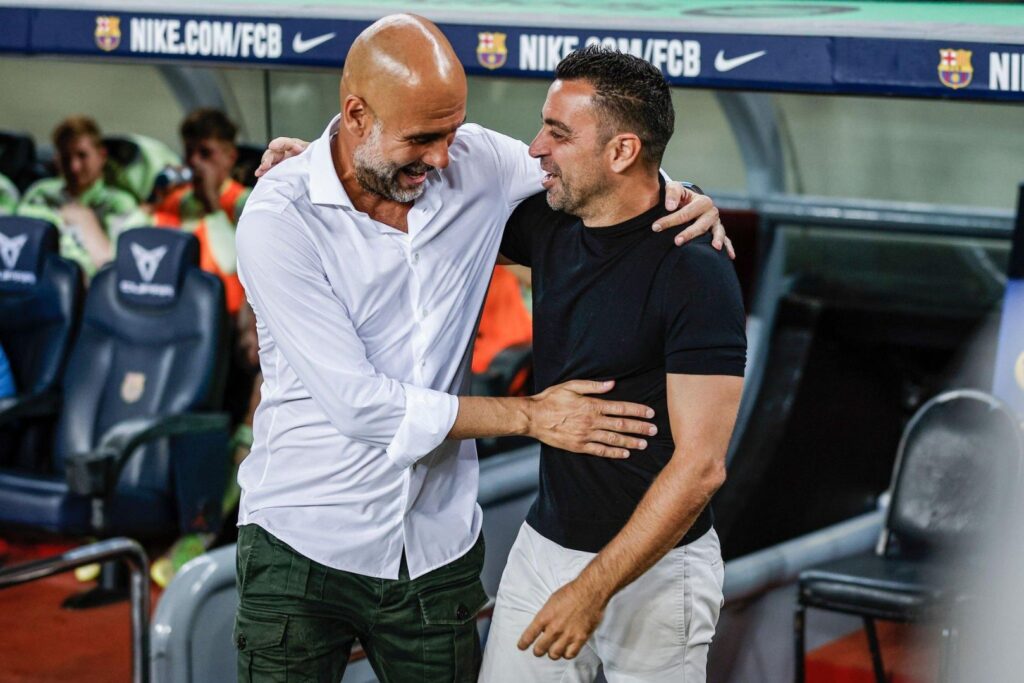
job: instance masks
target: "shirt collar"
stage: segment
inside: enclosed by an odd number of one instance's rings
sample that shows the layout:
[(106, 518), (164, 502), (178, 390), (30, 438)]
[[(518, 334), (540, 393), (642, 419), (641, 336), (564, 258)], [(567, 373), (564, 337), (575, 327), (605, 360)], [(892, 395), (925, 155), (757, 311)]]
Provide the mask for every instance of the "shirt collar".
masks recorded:
[(353, 208), (352, 203), (337, 175), (332, 158), (331, 148), (333, 135), (337, 132), (340, 120), (340, 114), (334, 117), (328, 125), (319, 139), (312, 143), (311, 155), (308, 173), (309, 196), (313, 203), (348, 207)]
[[(104, 180), (100, 177), (88, 188), (77, 197), (77, 201), (83, 204), (88, 205), (104, 193), (106, 188)], [(63, 194), (70, 199), (75, 199), (71, 197), (65, 182), (63, 185)]]

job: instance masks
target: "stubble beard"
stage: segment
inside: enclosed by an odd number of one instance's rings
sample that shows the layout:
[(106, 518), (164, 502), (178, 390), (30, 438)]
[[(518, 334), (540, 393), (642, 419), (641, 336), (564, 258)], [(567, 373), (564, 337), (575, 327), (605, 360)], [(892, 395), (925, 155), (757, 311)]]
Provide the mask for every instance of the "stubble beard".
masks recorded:
[(550, 189), (546, 193), (546, 201), (551, 209), (575, 216), (580, 217), (592, 200), (604, 192), (607, 184), (594, 177), (582, 178), (567, 182), (559, 167), (554, 166), (552, 170), (557, 177), (560, 192), (554, 195)]
[[(380, 151), (383, 126), (379, 120), (374, 123), (370, 134), (364, 142), (356, 148), (353, 154), (353, 162), (356, 180), (364, 190), (395, 202), (404, 203), (412, 202), (420, 197), (425, 189), (425, 184), (410, 188), (401, 187), (398, 173), (404, 168), (385, 158)], [(409, 166), (417, 171), (430, 170), (428, 166), (420, 162)]]

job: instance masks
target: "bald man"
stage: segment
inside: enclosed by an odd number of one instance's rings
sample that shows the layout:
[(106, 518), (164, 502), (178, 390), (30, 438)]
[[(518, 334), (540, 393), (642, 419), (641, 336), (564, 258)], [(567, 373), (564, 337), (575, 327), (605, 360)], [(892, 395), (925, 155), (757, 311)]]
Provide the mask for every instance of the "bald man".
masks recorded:
[[(471, 341), (506, 221), (519, 202), (538, 191), (543, 174), (523, 143), (465, 122), (466, 78), (453, 50), (436, 26), (418, 17), (399, 15), (379, 20), (356, 39), (346, 60), (340, 88), (341, 112), (309, 148), (266, 173), (249, 198), (237, 232), (239, 275), (256, 316), (264, 383), (255, 417), (253, 447), (239, 471), (241, 494), (237, 569), (240, 601), (235, 633), (240, 680), (340, 680), (356, 638), (383, 681), (475, 681), (481, 659), (474, 618), (487, 599), (479, 577), (484, 558), (480, 507), (476, 504), (478, 473), (473, 437), (528, 435), (561, 450), (619, 459), (646, 447), (654, 411), (643, 405), (593, 398), (611, 389), (614, 382), (568, 381), (530, 398), (482, 398), (457, 396), (468, 379)], [(690, 220), (710, 203), (697, 201), (660, 222), (668, 226)], [(717, 222), (713, 207), (704, 226)]]

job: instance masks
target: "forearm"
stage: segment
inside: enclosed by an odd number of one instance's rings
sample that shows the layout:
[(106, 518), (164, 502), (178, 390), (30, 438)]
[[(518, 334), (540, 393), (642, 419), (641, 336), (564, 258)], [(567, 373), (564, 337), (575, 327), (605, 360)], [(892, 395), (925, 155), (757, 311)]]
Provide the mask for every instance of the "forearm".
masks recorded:
[(494, 398), (486, 397), (460, 396), (458, 400), (458, 412), (456, 420), (448, 435), (450, 439), (465, 439), (525, 435), (530, 432), (531, 406), (531, 399), (515, 397)]
[(691, 527), (725, 479), (724, 468), (718, 459), (702, 461), (677, 456), (670, 462), (656, 479), (623, 529), (591, 562), (577, 578), (594, 596), (606, 603), (619, 591), (645, 572), (674, 547)]

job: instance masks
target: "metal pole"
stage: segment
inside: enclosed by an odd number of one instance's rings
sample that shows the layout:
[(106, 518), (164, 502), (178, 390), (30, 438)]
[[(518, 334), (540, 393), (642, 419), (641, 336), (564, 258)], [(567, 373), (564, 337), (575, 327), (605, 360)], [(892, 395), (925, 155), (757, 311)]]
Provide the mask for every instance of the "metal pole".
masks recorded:
[(0, 589), (9, 588), (72, 570), (80, 566), (111, 560), (120, 559), (127, 561), (131, 574), (132, 663), (133, 680), (137, 683), (149, 683), (149, 619), (150, 611), (149, 570), (148, 559), (141, 545), (128, 538), (114, 538), (70, 550), (60, 555), (0, 569)]

